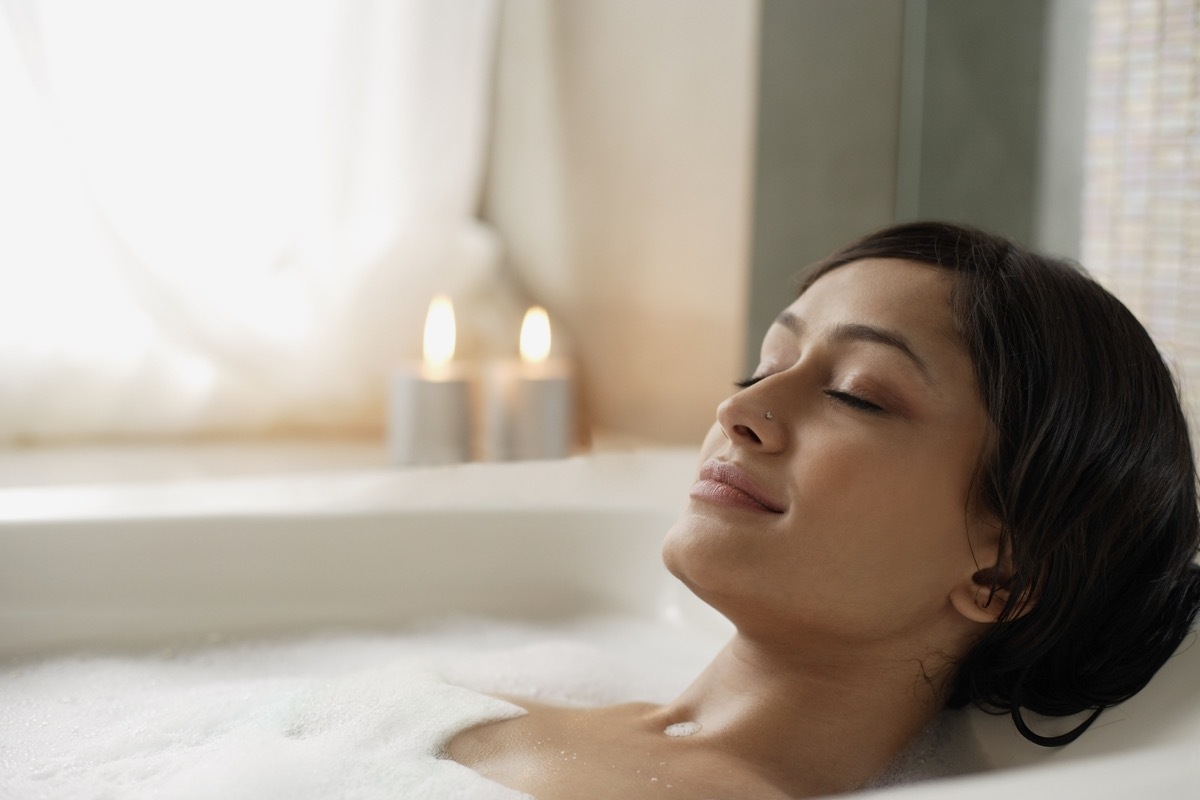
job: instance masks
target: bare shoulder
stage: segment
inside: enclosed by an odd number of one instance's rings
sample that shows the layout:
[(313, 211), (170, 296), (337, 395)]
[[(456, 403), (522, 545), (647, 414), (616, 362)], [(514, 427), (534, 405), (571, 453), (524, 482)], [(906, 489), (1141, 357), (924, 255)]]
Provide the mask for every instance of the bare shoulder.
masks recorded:
[(480, 766), (491, 766), (491, 762), (501, 760), (530, 746), (538, 747), (570, 723), (570, 718), (581, 710), (546, 705), (522, 699), (498, 695), (499, 698), (525, 709), (527, 713), (521, 716), (483, 724), (460, 732), (445, 746), (448, 757), (485, 774), (489, 774)]
[(593, 709), (555, 706), (513, 697), (498, 696), (526, 710), (525, 715), (473, 727), (458, 734), (449, 743), (446, 749), (451, 758), (486, 775), (527, 761), (578, 761), (578, 752), (566, 750), (568, 745), (592, 744), (607, 731), (615, 731), (622, 721), (628, 721), (653, 709), (651, 704), (632, 704)]
[(689, 742), (667, 737), (644, 722), (657, 707), (649, 704), (632, 704), (594, 709), (561, 708), (504, 697), (527, 710), (527, 715), (472, 728), (459, 734), (447, 745), (448, 756), (500, 784), (532, 794), (540, 800), (587, 797), (597, 800), (632, 800), (662, 796), (672, 800), (753, 798), (767, 800), (787, 797), (748, 765), (701, 741)]

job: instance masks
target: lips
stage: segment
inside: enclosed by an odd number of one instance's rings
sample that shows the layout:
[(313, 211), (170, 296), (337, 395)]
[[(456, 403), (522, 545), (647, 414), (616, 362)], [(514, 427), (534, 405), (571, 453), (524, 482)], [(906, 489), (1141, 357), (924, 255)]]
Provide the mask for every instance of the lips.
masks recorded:
[(713, 459), (706, 462), (701, 468), (698, 481), (693, 488), (691, 496), (720, 504), (779, 514), (784, 513), (784, 507), (774, 500), (755, 483), (743, 469), (732, 463)]

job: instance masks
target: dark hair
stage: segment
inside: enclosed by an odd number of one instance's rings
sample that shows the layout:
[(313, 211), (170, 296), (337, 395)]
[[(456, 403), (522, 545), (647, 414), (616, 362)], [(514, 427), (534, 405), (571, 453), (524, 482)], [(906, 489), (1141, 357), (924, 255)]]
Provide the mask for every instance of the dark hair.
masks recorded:
[[(1200, 544), (1196, 470), (1186, 421), (1172, 376), (1150, 337), (1134, 315), (1075, 264), (1038, 255), (1006, 239), (958, 225), (924, 222), (892, 226), (839, 250), (801, 275), (801, 292), (831, 269), (865, 258), (903, 259), (941, 267), (957, 275), (951, 303), (957, 331), (971, 353), (980, 394), (992, 425), (991, 439), (975, 477), (975, 498), (1001, 521), (1001, 549), (1011, 560), (1010, 596), (1035, 598), (1022, 615), (1012, 603), (958, 665), (948, 704), (954, 708), (970, 703), (995, 713), (1009, 713), (1025, 738), (1047, 746), (1066, 744), (1082, 733), (1100, 711), (1135, 695), (1183, 642), (1200, 607), (1200, 568), (1193, 562)], [(1058, 717), (1093, 710), (1087, 720), (1070, 733), (1055, 737), (1038, 736), (1022, 720), (1021, 709)]]

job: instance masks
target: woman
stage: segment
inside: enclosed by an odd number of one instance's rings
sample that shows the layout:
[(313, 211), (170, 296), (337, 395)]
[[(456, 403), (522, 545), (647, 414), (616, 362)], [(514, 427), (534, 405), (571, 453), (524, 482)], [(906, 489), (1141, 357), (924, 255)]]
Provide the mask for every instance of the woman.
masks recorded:
[[(498, 781), (541, 798), (806, 797), (866, 786), (945, 707), (971, 703), (1010, 715), (1023, 734), (1042, 745), (1066, 744), (1104, 709), (1135, 694), (1180, 644), (1200, 606), (1196, 477), (1186, 424), (1170, 375), (1145, 331), (1122, 305), (1072, 265), (1044, 258), (978, 230), (917, 222), (881, 231), (843, 249), (806, 272), (799, 297), (776, 320), (764, 339), (758, 369), (718, 409), (687, 510), (667, 536), (663, 556), (670, 571), (736, 625), (736, 636), (683, 694), (667, 706), (639, 704), (597, 709), (559, 709), (517, 700), (527, 715), (467, 731), (450, 743), (450, 756)], [(1068, 736), (1042, 737), (1023, 722), (1022, 709), (1048, 715), (1092, 714)]]

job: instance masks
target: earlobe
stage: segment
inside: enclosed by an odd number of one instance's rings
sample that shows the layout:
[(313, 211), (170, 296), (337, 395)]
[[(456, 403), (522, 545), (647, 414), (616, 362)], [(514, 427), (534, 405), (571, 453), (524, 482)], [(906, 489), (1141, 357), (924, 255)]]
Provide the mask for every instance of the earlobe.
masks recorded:
[[(1011, 594), (1008, 588), (1013, 577), (1001, 568), (994, 566), (976, 571), (968, 580), (962, 582), (951, 591), (950, 600), (955, 609), (965, 618), (974, 622), (987, 624), (996, 622), (1012, 600)], [(1016, 616), (1021, 616), (1029, 610), (1028, 604), (1022, 602)]]

